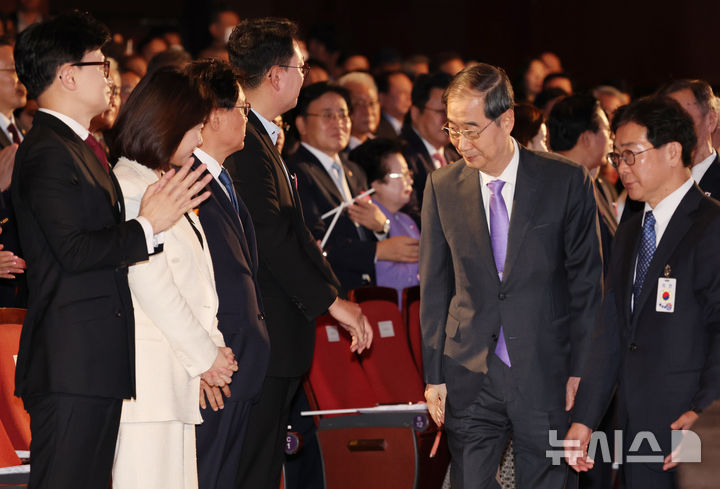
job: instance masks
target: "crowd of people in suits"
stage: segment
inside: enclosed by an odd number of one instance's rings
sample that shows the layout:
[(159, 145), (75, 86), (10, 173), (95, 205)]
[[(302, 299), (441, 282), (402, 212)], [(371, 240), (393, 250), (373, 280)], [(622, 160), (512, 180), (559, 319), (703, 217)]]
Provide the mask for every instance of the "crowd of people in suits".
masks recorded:
[[(672, 430), (687, 430), (720, 395), (720, 266), (714, 249), (720, 237), (720, 161), (716, 150), (720, 101), (704, 80), (672, 80), (650, 96), (632, 100), (628, 92), (606, 85), (578, 93), (553, 52), (527, 60), (510, 78), (503, 69), (446, 52), (435, 59), (341, 53), (321, 28), (302, 40), (296, 24), (286, 19), (241, 19), (234, 11), (218, 10), (211, 19), (212, 44), (193, 61), (173, 31), (150, 36), (133, 53), (89, 13), (69, 12), (23, 27), (16, 38), (0, 38), (0, 301), (3, 306), (28, 307), (17, 360), (16, 389), (32, 419), (32, 468), (29, 487), (146, 488), (278, 488), (288, 423), (306, 402), (299, 386), (312, 361), (316, 317), (329, 313), (350, 334), (355, 354), (372, 347), (373, 333), (359, 306), (345, 299), (349, 290), (373, 284), (402, 290), (420, 285), (425, 393), (430, 417), (445, 429), (452, 459), (449, 476), (452, 488), (499, 488), (499, 466), (515, 468), (503, 488), (677, 488)], [(619, 463), (589, 457), (594, 429), (624, 431), (622, 451), (661, 458), (641, 463)], [(322, 466), (289, 480), (286, 487), (322, 487)], [(577, 450), (557, 465), (546, 454), (566, 438)], [(641, 433), (651, 433), (656, 444), (630, 445)]]

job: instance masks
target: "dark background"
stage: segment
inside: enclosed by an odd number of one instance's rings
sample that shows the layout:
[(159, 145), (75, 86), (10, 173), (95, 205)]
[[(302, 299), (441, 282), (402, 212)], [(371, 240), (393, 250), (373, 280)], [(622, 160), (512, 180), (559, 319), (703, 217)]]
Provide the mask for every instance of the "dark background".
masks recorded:
[[(243, 17), (282, 16), (298, 21), (304, 29), (322, 20), (335, 22), (346, 46), (371, 56), (379, 47), (394, 46), (404, 55), (421, 53), (429, 55), (448, 50), (458, 51), (465, 57), (504, 66), (512, 77), (515, 67), (526, 57), (550, 50), (559, 54), (567, 71), (571, 73), (581, 88), (601, 83), (627, 81), (637, 95), (646, 92), (672, 77), (700, 77), (720, 87), (720, 64), (718, 56), (720, 1), (617, 0), (596, 1), (570, 0), (524, 0), (518, 1), (448, 0), (419, 1), (373, 0), (354, 1), (324, 0), (233, 0), (225, 2)], [(196, 0), (117, 0), (113, 1), (65, 0), (50, 0), (50, 10), (54, 12), (72, 8), (86, 9), (115, 30), (140, 38), (150, 27), (163, 24), (175, 24), (185, 36), (186, 47), (192, 50), (206, 31), (211, 2)], [(0, 0), (0, 11), (13, 11), (15, 1)]]

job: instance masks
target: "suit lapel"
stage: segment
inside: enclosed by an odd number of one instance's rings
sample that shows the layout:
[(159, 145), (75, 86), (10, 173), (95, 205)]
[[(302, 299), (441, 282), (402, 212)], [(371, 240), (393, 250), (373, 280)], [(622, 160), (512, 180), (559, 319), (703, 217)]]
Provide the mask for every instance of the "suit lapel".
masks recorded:
[(499, 278), (496, 267), (493, 254), (489, 231), (489, 227), (484, 208), (484, 204), (482, 196), (480, 177), (477, 170), (465, 166), (462, 171), (458, 184), (458, 192), (461, 197), (459, 201), (466, 203), (463, 210), (466, 214), (467, 219), (463, 219), (463, 222), (475, 222), (480, 223), (476, 226), (467, 226), (470, 233), (469, 240), (479, 244), (479, 252), (481, 256), (481, 260), (492, 277), (499, 282)]
[[(684, 197), (673, 214), (664, 233), (657, 247), (649, 266), (638, 302), (634, 307), (636, 311), (640, 311), (650, 295), (654, 290), (654, 282), (661, 276), (670, 256), (674, 253), (678, 245), (693, 224), (689, 214), (696, 209), (703, 195), (697, 187), (693, 186)], [(633, 327), (637, 320), (638, 314), (633, 314)]]
[(642, 214), (635, 214), (624, 225), (628, 230), (623, 242), (618, 242), (618, 246), (613, 247), (622, 253), (618, 277), (618, 281), (616, 297), (616, 302), (621, 309), (622, 316), (625, 320), (624, 324), (629, 326), (631, 323), (632, 315), (631, 302), (633, 287), (635, 264), (639, 246), (639, 241), (642, 219)]
[[(306, 161), (310, 166), (314, 182), (318, 187), (322, 188), (333, 196), (335, 201), (335, 205), (339, 205), (345, 200), (339, 190), (333, 179), (325, 169), (321, 162), (309, 151), (303, 146), (298, 149), (298, 158), (302, 161)], [(347, 171), (346, 167), (343, 168)], [(350, 187), (349, 181), (348, 186)]]
[(537, 177), (533, 170), (529, 155), (526, 150), (520, 148), (519, 164), (518, 168), (509, 230), (506, 260), (504, 268), (504, 280), (511, 276), (513, 265), (518, 255), (523, 248), (522, 244), (526, 233), (533, 220), (533, 216), (538, 206)]

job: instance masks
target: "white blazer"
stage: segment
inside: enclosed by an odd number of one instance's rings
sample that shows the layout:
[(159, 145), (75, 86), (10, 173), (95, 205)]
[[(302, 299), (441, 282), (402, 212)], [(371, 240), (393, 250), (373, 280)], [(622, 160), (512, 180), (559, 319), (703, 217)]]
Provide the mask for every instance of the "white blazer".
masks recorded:
[[(179, 421), (190, 424), (202, 423), (199, 407), (200, 374), (210, 368), (216, 358), (218, 346), (224, 346), (223, 338), (217, 327), (218, 300), (215, 288), (212, 264), (205, 236), (198, 218), (192, 211), (187, 214), (193, 225), (184, 216), (164, 234), (164, 250), (129, 268), (129, 283), (134, 307), (136, 359), (136, 398), (124, 401), (121, 422)], [(125, 158), (121, 158), (113, 169), (122, 190), (128, 220), (137, 217), (142, 197), (148, 186), (159, 179), (151, 169)], [(203, 246), (198, 238), (197, 233), (202, 237)]]

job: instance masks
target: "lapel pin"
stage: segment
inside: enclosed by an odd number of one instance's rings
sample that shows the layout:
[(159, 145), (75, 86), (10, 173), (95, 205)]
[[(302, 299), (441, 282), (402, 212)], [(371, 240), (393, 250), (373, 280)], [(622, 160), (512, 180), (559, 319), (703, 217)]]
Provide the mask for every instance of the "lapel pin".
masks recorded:
[(664, 277), (666, 278), (670, 277), (671, 269), (670, 265), (666, 265), (664, 269)]

